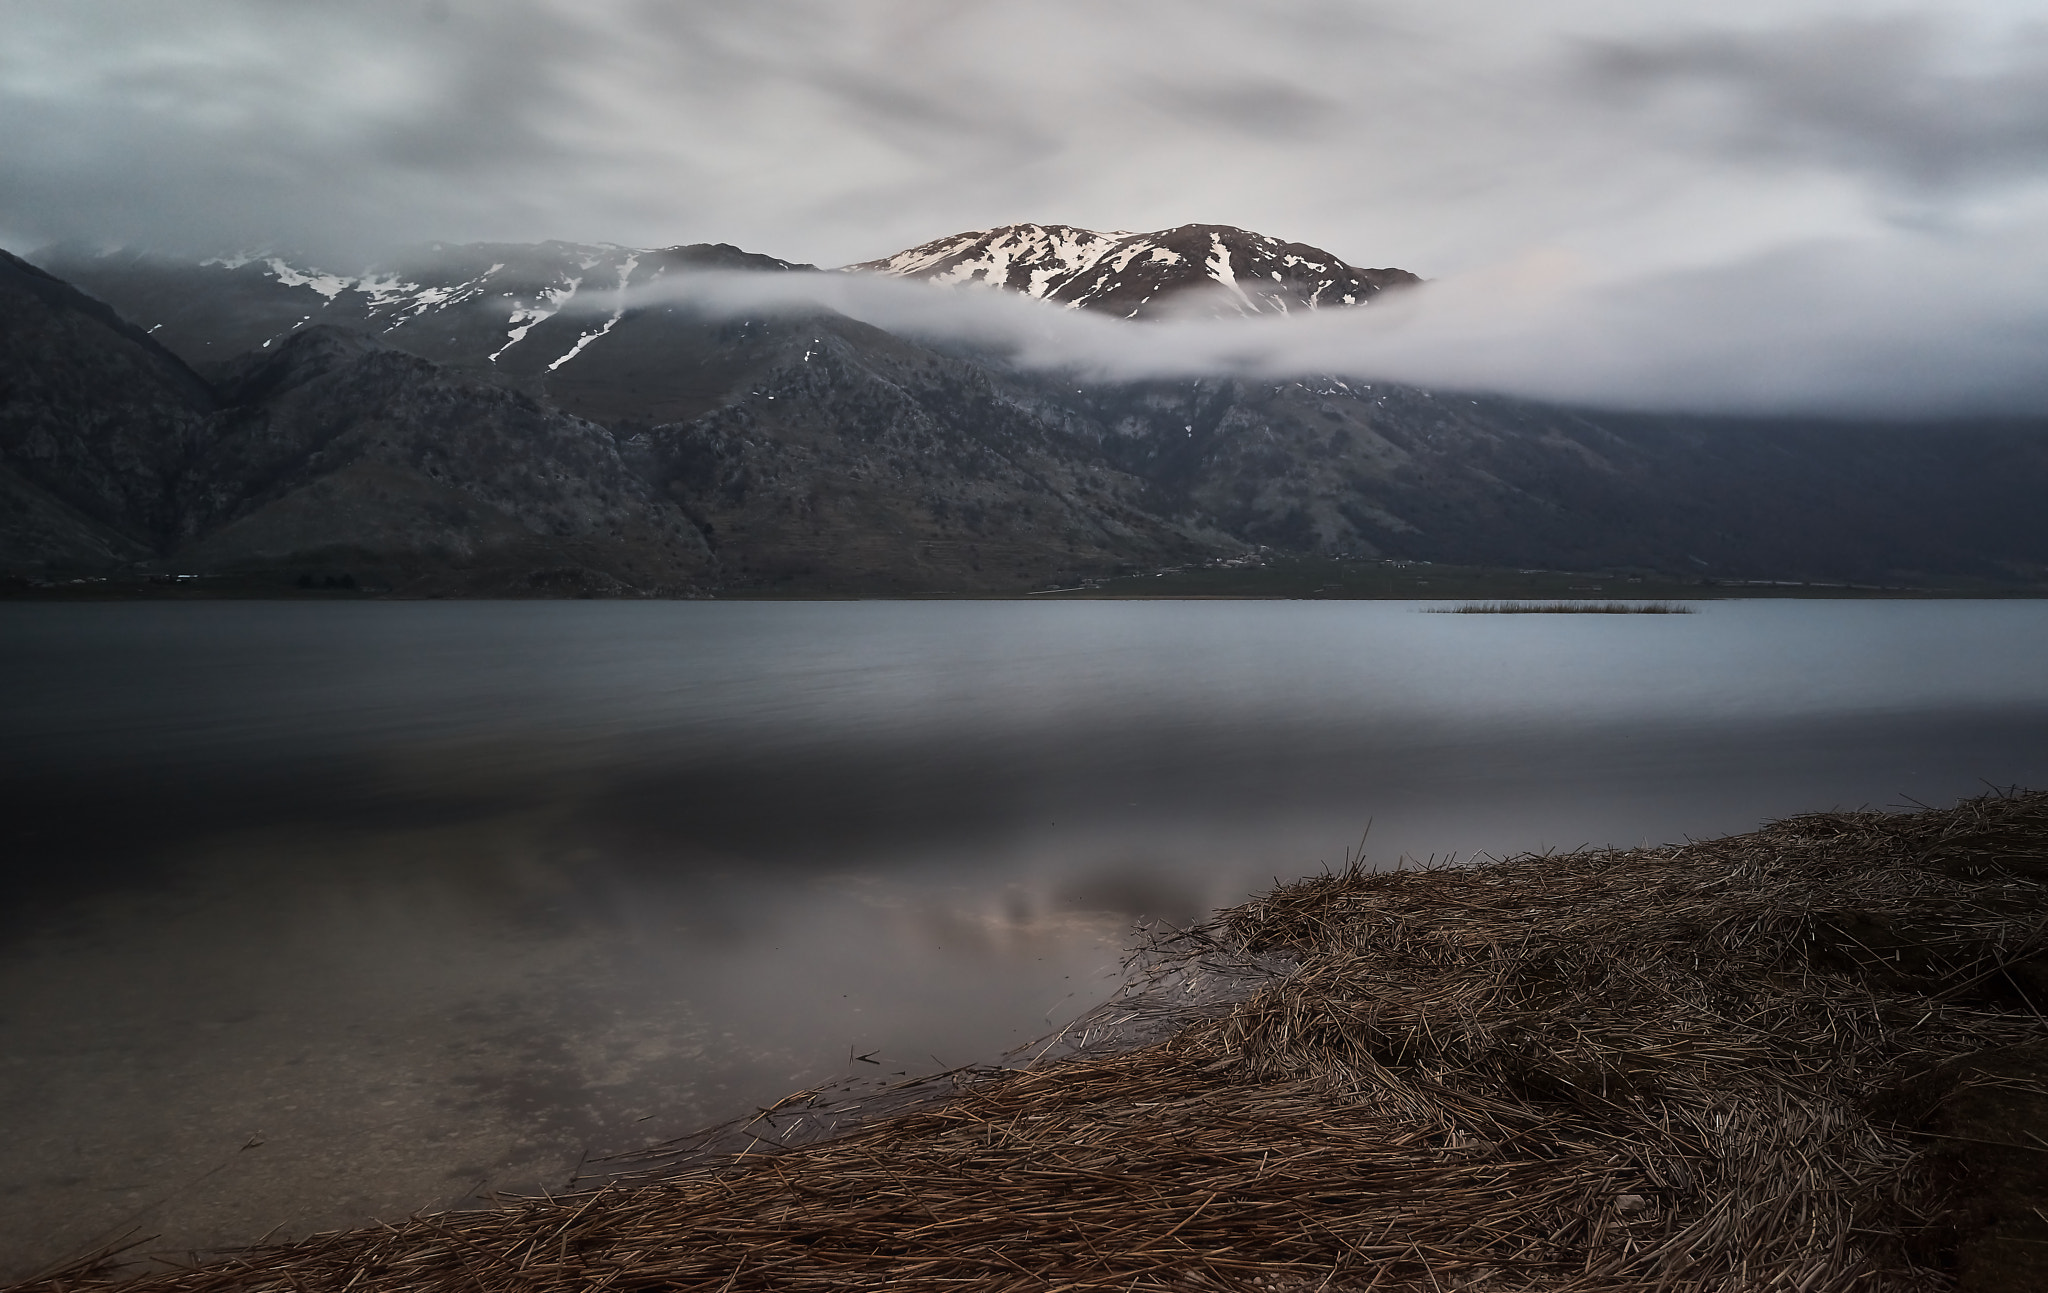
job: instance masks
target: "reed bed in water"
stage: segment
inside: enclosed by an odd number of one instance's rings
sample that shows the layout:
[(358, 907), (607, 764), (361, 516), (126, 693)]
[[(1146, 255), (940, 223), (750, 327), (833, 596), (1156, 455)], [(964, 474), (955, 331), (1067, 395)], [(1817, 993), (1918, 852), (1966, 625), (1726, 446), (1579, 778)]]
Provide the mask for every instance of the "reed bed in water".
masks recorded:
[[(956, 1288), (1005, 1289), (1825, 1290), (1946, 1288), (1943, 1254), (1957, 1248), (1955, 1171), (1929, 1121), (1929, 1082), (1990, 1047), (2009, 1057), (2048, 1036), (2041, 1015), (2048, 796), (2010, 793), (1935, 812), (1806, 815), (1742, 836), (1657, 849), (1528, 856), (1470, 867), (1372, 872), (1356, 867), (1285, 886), (1147, 950), (1144, 967), (1153, 986), (1197, 966), (1240, 983), (1139, 1048), (954, 1075), (951, 1097), (784, 1149), (759, 1118), (751, 1151), (677, 1163), (580, 1193), (265, 1246), (138, 1280), (137, 1292), (463, 1290)], [(43, 1280), (50, 1293), (94, 1285), (90, 1270)]]
[(1610, 601), (1500, 601), (1462, 604), (1454, 607), (1432, 608), (1429, 613), (1452, 614), (1692, 614), (1692, 608), (1682, 603), (1664, 601), (1642, 602)]

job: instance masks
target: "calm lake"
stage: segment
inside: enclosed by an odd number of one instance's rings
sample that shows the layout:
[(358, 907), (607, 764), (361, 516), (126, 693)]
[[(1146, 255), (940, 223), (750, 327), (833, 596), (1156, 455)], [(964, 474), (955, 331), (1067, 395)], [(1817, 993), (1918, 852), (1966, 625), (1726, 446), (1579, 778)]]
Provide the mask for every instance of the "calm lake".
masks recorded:
[(0, 925), (0, 1278), (134, 1230), (172, 1248), (248, 1241), (459, 1203), (485, 1190), (558, 1187), (584, 1157), (668, 1138), (844, 1073), (912, 1073), (998, 1058), (1105, 997), (1137, 919), (1183, 922), (1364, 849), (1371, 861), (1679, 841), (1813, 809), (1946, 802), (1993, 785), (2048, 783), (2048, 602), (1700, 602), (1691, 616), (1441, 615), (1407, 603), (188, 603), (0, 606), (0, 720), (7, 897)]

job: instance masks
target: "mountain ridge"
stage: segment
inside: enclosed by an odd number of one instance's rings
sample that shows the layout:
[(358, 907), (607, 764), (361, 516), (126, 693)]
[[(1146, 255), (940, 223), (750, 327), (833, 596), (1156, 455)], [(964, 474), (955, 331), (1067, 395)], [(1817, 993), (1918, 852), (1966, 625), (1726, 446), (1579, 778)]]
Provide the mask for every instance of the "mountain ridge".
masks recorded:
[(1423, 280), (1406, 270), (1355, 268), (1327, 251), (1229, 226), (1194, 224), (1151, 233), (1099, 233), (1070, 226), (1021, 224), (951, 235), (888, 256), (827, 271), (717, 242), (648, 249), (574, 242), (430, 244), (346, 273), (266, 253), (187, 261), (130, 252), (93, 253), (57, 245), (38, 254), (47, 266), (143, 322), (145, 330), (202, 370), (318, 323), (369, 331), (435, 361), (537, 377), (572, 364), (626, 314), (629, 294), (647, 292), (669, 277), (710, 270), (749, 273), (865, 273), (945, 284), (998, 286), (1050, 303), (1137, 319), (1189, 314), (1236, 315), (1279, 314), (1368, 304), (1384, 291), (1418, 286)]
[[(1966, 422), (1922, 426), (1617, 414), (1354, 379), (1087, 381), (895, 334), (818, 306), (744, 315), (618, 292), (648, 276), (701, 269), (824, 272), (717, 243), (650, 253), (556, 242), (444, 248), (436, 272), (348, 287), (255, 260), (207, 265), (113, 255), (45, 266), (99, 299), (16, 274), (0, 380), (0, 500), (20, 522), (0, 536), (11, 571), (177, 570), (279, 580), (339, 578), (417, 595), (675, 595), (746, 591), (815, 594), (1005, 593), (1250, 551), (1576, 569), (1631, 568), (1691, 576), (1899, 581), (1924, 572), (2035, 580), (2048, 570), (2048, 424)], [(1066, 284), (1086, 284), (1104, 249), (1067, 229)], [(596, 308), (542, 311), (572, 278)]]

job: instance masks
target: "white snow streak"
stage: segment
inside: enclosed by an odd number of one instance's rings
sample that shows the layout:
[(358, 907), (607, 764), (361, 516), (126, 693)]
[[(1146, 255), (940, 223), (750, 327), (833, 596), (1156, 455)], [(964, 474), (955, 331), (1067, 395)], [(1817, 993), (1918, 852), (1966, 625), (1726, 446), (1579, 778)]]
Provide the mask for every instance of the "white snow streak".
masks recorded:
[(515, 309), (507, 321), (513, 325), (508, 334), (507, 343), (487, 358), (494, 364), (502, 354), (523, 339), (532, 327), (557, 313), (576, 292), (582, 281), (580, 277), (569, 279), (565, 286), (544, 290), (533, 305)]
[(1258, 308), (1238, 284), (1232, 268), (1228, 249), (1219, 234), (1211, 233), (1212, 252), (1204, 265), (1209, 277), (1224, 286), (1237, 297), (1245, 313), (1259, 313)]
[(548, 365), (547, 370), (552, 372), (574, 359), (583, 349), (596, 340), (609, 333), (622, 317), (627, 307), (626, 291), (630, 277), (637, 266), (639, 257), (637, 252), (628, 255), (622, 264), (619, 273), (617, 304), (612, 314), (599, 328), (583, 333), (569, 351)]

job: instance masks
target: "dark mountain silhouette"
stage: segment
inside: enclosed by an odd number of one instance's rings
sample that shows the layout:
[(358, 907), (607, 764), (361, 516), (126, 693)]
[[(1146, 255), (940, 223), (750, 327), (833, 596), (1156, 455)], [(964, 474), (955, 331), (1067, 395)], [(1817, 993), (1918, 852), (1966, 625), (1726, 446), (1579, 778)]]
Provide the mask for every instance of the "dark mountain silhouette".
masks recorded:
[[(0, 357), (0, 496), (8, 505), (5, 564), (17, 572), (160, 570), (278, 580), (348, 576), (360, 585), (447, 593), (1001, 592), (1272, 547), (1278, 551), (1582, 569), (1622, 566), (1696, 576), (1873, 580), (1945, 575), (2036, 579), (2048, 565), (2048, 425), (2020, 422), (1909, 424), (1624, 415), (1353, 380), (1081, 383), (907, 340), (826, 310), (739, 319), (626, 299), (621, 288), (709, 269), (781, 274), (811, 269), (721, 245), (646, 251), (555, 243), (430, 248), (391, 267), (342, 276), (267, 257), (205, 263), (54, 253), (45, 262), (92, 296), (12, 257), (0, 269), (7, 341)], [(878, 264), (943, 281), (977, 281), (1118, 312), (1192, 293), (1196, 308), (1302, 309), (1364, 305), (1400, 271), (1355, 271), (1327, 254), (1211, 225), (1137, 236), (1018, 225), (929, 244)], [(1221, 245), (1241, 298), (1194, 262)], [(1238, 270), (1273, 262), (1261, 283)]]

